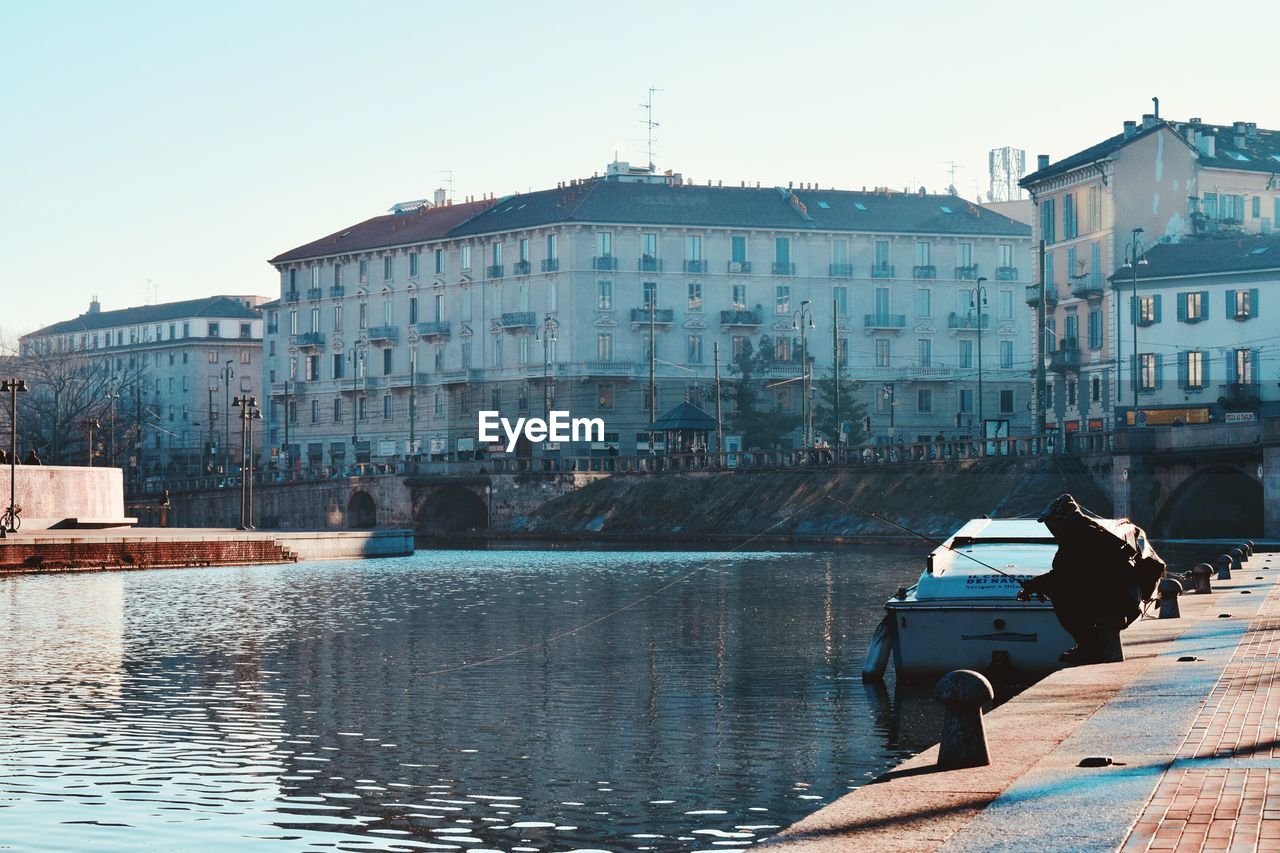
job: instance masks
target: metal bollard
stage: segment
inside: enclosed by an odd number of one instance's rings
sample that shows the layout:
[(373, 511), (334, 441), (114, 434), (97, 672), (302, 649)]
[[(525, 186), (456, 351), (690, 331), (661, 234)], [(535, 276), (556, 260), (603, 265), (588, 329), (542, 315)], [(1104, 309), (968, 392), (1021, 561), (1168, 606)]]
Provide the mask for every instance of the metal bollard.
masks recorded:
[(1242, 549), (1237, 547), (1230, 550), (1228, 553), (1232, 560), (1232, 569), (1239, 570), (1242, 568), (1242, 563), (1246, 558)]
[(1232, 576), (1233, 559), (1228, 555), (1224, 554), (1215, 558), (1214, 562), (1217, 566), (1217, 580), (1230, 580)]
[(945, 706), (945, 712), (937, 764), (939, 768), (952, 769), (990, 765), (981, 707), (994, 699), (994, 692), (989, 681), (980, 673), (969, 670), (955, 670), (942, 677), (935, 687), (934, 698)]
[(1192, 572), (1195, 582), (1195, 594), (1207, 594), (1212, 592), (1210, 578), (1213, 573), (1212, 567), (1208, 564), (1204, 563), (1200, 563), (1193, 568)]
[(1158, 618), (1163, 619), (1180, 618), (1180, 611), (1178, 601), (1178, 597), (1182, 590), (1182, 585), (1174, 578), (1164, 578), (1159, 583), (1158, 588), (1159, 594), (1158, 599), (1159, 603)]
[(1253, 552), (1253, 548), (1250, 542), (1246, 540), (1239, 547), (1247, 558), (1252, 557)]

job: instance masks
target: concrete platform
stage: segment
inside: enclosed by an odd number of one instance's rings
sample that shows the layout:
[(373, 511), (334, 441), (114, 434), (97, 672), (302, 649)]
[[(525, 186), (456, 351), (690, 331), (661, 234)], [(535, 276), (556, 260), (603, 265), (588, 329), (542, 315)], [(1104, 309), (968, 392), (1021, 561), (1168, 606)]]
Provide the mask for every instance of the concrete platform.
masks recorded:
[[(1057, 671), (986, 716), (991, 766), (955, 771), (936, 771), (936, 746), (788, 828), (767, 845), (802, 851), (893, 850), (987, 851), (1201, 849), (1280, 849), (1280, 691), (1269, 690), (1280, 670), (1280, 554), (1259, 553), (1227, 582), (1214, 582), (1213, 594), (1181, 596), (1182, 619), (1143, 619), (1124, 632), (1126, 661)], [(1082, 757), (1109, 755), (1115, 764), (1098, 768), (1079, 768)]]

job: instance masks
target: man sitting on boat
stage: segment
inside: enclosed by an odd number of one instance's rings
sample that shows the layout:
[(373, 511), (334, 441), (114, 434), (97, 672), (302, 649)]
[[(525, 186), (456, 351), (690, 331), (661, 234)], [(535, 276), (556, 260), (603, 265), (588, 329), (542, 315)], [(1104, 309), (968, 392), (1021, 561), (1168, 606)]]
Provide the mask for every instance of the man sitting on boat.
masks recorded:
[(1027, 601), (1032, 595), (1047, 595), (1052, 601), (1056, 617), (1062, 626), (1076, 641), (1076, 646), (1061, 655), (1060, 661), (1069, 664), (1116, 662), (1124, 659), (1118, 633), (1139, 617), (1142, 599), (1149, 598), (1165, 566), (1140, 537), (1133, 545), (1087, 516), (1071, 495), (1065, 494), (1055, 500), (1039, 519), (1053, 534), (1058, 544), (1051, 571), (1025, 581), (1017, 597)]

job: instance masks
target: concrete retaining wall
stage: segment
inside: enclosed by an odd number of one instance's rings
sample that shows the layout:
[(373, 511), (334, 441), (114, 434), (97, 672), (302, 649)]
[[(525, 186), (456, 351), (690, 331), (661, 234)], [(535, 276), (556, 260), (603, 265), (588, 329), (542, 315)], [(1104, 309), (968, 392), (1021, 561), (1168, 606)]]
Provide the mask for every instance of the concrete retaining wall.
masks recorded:
[(12, 481), (16, 488), (16, 502), (21, 508), (21, 526), (22, 530), (49, 529), (71, 518), (122, 519), (125, 515), (123, 493), (123, 472), (120, 468), (63, 466), (19, 465), (13, 469), (16, 477), (11, 481), (10, 466), (0, 466), (0, 507), (7, 509)]

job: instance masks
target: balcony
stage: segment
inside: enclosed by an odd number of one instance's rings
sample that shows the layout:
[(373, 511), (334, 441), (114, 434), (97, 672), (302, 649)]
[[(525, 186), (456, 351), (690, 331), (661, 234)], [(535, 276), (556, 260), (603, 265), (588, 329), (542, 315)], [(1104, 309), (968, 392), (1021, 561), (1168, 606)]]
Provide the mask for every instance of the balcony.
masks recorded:
[(673, 321), (674, 314), (673, 309), (656, 309), (652, 311), (648, 308), (643, 307), (631, 309), (630, 316), (632, 325), (648, 325), (651, 321), (650, 314), (653, 313), (652, 322), (656, 325), (670, 325)]
[[(977, 314), (962, 314), (955, 312), (949, 314), (948, 323), (948, 328), (952, 330), (977, 330), (979, 327), (979, 320)], [(981, 317), (981, 327), (983, 330), (990, 328), (990, 315), (984, 313)]]
[(850, 263), (831, 263), (829, 266), (829, 277), (853, 278), (853, 265)]
[(995, 280), (1000, 281), (1016, 281), (1018, 278), (1018, 268), (1011, 266), (1000, 266), (995, 268)]
[(309, 332), (299, 334), (295, 336), (295, 345), (299, 347), (322, 347), (325, 343), (325, 336), (323, 332)]
[(295, 303), (300, 301), (300, 293), (295, 290), (293, 291), (289, 291), (284, 294), (284, 302)]
[(531, 271), (531, 262), (527, 260), (518, 260), (513, 266), (513, 274), (519, 276), (529, 275)]
[(1225, 408), (1257, 408), (1260, 402), (1260, 383), (1254, 382), (1233, 382), (1219, 385), (1220, 396), (1219, 401)]
[(733, 309), (735, 310), (724, 310), (720, 312), (722, 326), (731, 326), (751, 328), (760, 328), (763, 324), (761, 312), (757, 310)]
[(380, 376), (374, 376), (366, 375), (363, 379), (363, 387), (366, 389), (374, 389), (386, 387), (388, 382), (388, 377)]
[(645, 256), (640, 259), (638, 263), (638, 269), (643, 272), (658, 272), (662, 271), (662, 263), (661, 259), (655, 257)]
[(954, 276), (956, 280), (976, 280), (979, 276), (979, 266), (976, 264), (957, 266), (954, 269)]
[(592, 260), (592, 269), (604, 271), (612, 271), (617, 269), (617, 258), (611, 255), (595, 256)]
[(504, 277), (504, 265), (500, 264), (494, 264), (486, 266), (486, 277), (490, 279), (500, 278)]
[(752, 271), (752, 266), (750, 261), (740, 260), (742, 261), (729, 261), (727, 265), (727, 272), (730, 274), (750, 274)]
[(306, 293), (308, 300), (316, 301), (321, 299), (323, 294), (321, 288), (316, 287), (314, 288), (309, 288)]
[[(1027, 285), (1025, 289), (1025, 300), (1027, 305), (1033, 307), (1039, 306), (1040, 294), (1040, 287), (1037, 283), (1032, 285)], [(1058, 301), (1056, 290), (1056, 286), (1050, 285), (1046, 285), (1045, 290), (1045, 301), (1048, 308), (1056, 305)]]
[(794, 276), (796, 271), (796, 265), (792, 262), (775, 261), (772, 265), (772, 273), (775, 275)]
[(343, 285), (334, 285), (329, 288), (329, 296), (335, 298), (342, 298), (345, 294), (345, 289)]
[(555, 365), (555, 372), (561, 376), (578, 376), (606, 378), (611, 377), (629, 377), (636, 374), (636, 363), (629, 361), (598, 361), (592, 361), (561, 363)]
[(437, 375), (440, 381), (444, 384), (465, 384), (468, 380), (469, 370), (465, 368), (455, 368), (457, 369), (442, 370)]
[(534, 328), (537, 323), (536, 314), (530, 310), (523, 312), (510, 312), (504, 313), (493, 319), (493, 325), (498, 328), (507, 330), (530, 329)]
[(697, 260), (684, 260), (684, 271), (688, 273), (707, 273), (707, 262), (704, 258)]
[(885, 263), (874, 264), (871, 269), (871, 278), (895, 278), (895, 266)]
[(866, 314), (864, 317), (864, 324), (867, 329), (904, 329), (906, 326), (906, 319), (905, 315), (899, 314)]
[(918, 265), (913, 267), (913, 279), (936, 279), (937, 275), (936, 265)]
[(1062, 339), (1060, 348), (1049, 353), (1050, 359), (1049, 369), (1058, 372), (1078, 370), (1081, 364), (1081, 355), (1078, 345), (1078, 339)]
[(417, 324), (417, 331), (419, 336), (425, 338), (448, 338), (451, 333), (451, 325), (449, 321), (428, 321)]
[(1071, 288), (1072, 295), (1077, 298), (1087, 299), (1091, 301), (1101, 299), (1104, 294), (1104, 285), (1100, 276), (1090, 275), (1088, 277), (1073, 282)]
[(385, 325), (381, 326), (370, 327), (367, 332), (367, 339), (371, 341), (381, 340), (395, 342), (399, 340), (399, 330), (398, 326)]
[(541, 271), (545, 273), (550, 272), (554, 272), (559, 271), (560, 263), (558, 258), (549, 258), (541, 260)]

